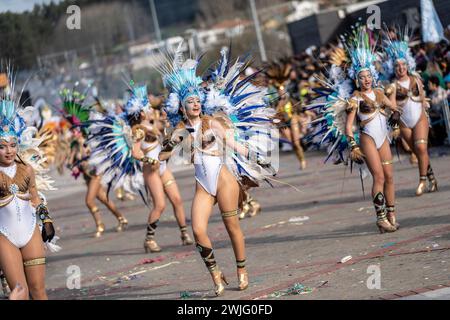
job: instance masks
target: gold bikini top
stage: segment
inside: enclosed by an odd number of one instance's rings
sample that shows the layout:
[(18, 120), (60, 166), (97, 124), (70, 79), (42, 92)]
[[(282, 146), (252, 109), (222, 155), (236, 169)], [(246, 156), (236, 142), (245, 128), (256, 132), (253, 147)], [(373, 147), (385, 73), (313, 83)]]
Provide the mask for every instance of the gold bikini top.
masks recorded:
[(422, 96), (422, 89), (416, 77), (414, 76), (409, 76), (410, 81), (409, 88), (406, 88), (401, 85), (397, 79), (391, 85), (387, 87), (386, 92), (387, 95), (391, 95), (395, 87), (396, 93), (396, 101), (399, 106), (403, 106), (407, 102), (408, 98), (415, 102), (423, 102)]
[[(213, 143), (216, 141), (216, 137), (209, 131), (210, 127), (210, 121), (214, 118), (206, 115), (201, 115), (201, 123), (200, 130), (196, 133), (198, 137), (194, 138), (191, 134), (189, 137), (191, 145), (192, 157), (195, 150), (208, 155), (215, 156), (220, 156), (221, 154), (219, 150), (207, 150), (212, 147)], [(182, 122), (177, 125), (176, 129), (186, 129), (186, 125)], [(197, 143), (196, 141), (201, 141), (201, 143)], [(193, 163), (193, 158), (191, 160)], [(221, 120), (215, 119), (219, 121)]]
[(384, 95), (381, 89), (374, 89), (373, 91), (375, 95), (375, 101), (371, 99), (364, 94), (359, 91), (355, 91), (350, 101), (348, 106), (347, 111), (351, 111), (356, 109), (358, 114), (367, 114), (371, 116), (363, 120), (359, 120), (359, 126), (362, 128), (375, 118), (378, 113), (382, 114), (383, 116), (388, 117), (388, 115), (386, 112), (386, 106), (384, 102)]
[(29, 192), (30, 177), (28, 171), (28, 166), (22, 163), (16, 162), (16, 175), (12, 178), (10, 177), (2, 171), (0, 171), (0, 207), (3, 207), (7, 205), (13, 200), (15, 196), (23, 200), (30, 200), (31, 198)]

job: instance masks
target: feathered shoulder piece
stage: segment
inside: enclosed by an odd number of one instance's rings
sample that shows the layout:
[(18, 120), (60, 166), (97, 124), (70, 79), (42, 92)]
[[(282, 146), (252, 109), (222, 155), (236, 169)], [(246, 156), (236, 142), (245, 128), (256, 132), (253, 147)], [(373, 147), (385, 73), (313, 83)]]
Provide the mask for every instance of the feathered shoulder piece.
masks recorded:
[(132, 157), (133, 142), (140, 140), (143, 132), (134, 129), (134, 135), (132, 129), (123, 117), (112, 115), (108, 115), (90, 121), (88, 143), (91, 150), (91, 154), (88, 161), (90, 165), (96, 168), (96, 173), (102, 176), (102, 181), (107, 187), (107, 194), (112, 189), (116, 189), (123, 186), (127, 192), (136, 193), (142, 193), (143, 183), (141, 163)]
[(277, 89), (283, 86), (288, 79), (290, 73), (293, 68), (291, 63), (286, 59), (280, 59), (282, 60), (272, 62), (265, 67), (264, 72), (267, 77), (268, 77), (270, 84), (274, 85)]
[[(209, 115), (220, 122), (225, 129), (232, 130), (235, 141), (246, 145), (252, 154), (257, 154), (264, 158), (269, 159), (271, 154), (278, 145), (278, 132), (274, 125), (275, 110), (269, 107), (265, 98), (267, 89), (255, 86), (251, 82), (261, 70), (244, 77), (243, 72), (248, 65), (249, 60), (238, 58), (231, 61), (229, 49), (225, 48), (221, 50), (221, 57), (211, 74), (211, 80), (208, 84), (206, 97), (203, 109), (204, 114)], [(230, 169), (239, 181), (251, 179), (254, 183), (265, 180), (276, 172), (276, 163), (272, 166), (262, 166), (258, 163), (252, 162), (238, 154), (230, 154), (232, 161), (227, 162)]]
[(333, 46), (333, 48), (329, 58), (329, 63), (332, 65), (340, 67), (344, 67), (348, 65), (350, 63), (350, 59), (346, 52), (343, 48), (335, 46)]

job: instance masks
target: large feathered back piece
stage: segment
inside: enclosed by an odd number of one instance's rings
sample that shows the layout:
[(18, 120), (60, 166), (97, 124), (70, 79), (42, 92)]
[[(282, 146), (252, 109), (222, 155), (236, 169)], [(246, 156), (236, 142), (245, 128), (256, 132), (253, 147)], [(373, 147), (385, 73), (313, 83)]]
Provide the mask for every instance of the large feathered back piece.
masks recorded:
[(290, 73), (293, 68), (290, 62), (286, 59), (280, 59), (280, 60), (272, 62), (266, 66), (265, 70), (265, 74), (269, 79), (270, 84), (274, 85), (278, 89), (283, 86), (288, 79)]
[(68, 120), (72, 126), (79, 126), (88, 121), (92, 105), (86, 105), (85, 102), (87, 89), (85, 93), (80, 93), (78, 90), (65, 88), (60, 91), (60, 97), (62, 101), (62, 112), (66, 120)]

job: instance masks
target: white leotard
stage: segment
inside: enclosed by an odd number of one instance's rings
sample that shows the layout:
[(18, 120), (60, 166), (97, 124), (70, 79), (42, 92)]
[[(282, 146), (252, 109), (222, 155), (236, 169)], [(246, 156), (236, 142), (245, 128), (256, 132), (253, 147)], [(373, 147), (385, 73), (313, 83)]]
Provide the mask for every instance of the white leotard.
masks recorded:
[[(211, 144), (206, 151), (207, 152), (202, 152), (200, 147), (197, 145), (201, 144), (201, 135), (199, 131), (201, 128), (201, 120), (198, 123), (194, 125), (194, 132), (190, 134), (194, 137), (194, 161), (195, 177), (197, 182), (211, 195), (216, 196), (217, 192), (217, 187), (219, 175), (223, 164), (222, 157), (220, 156), (210, 154), (218, 151), (219, 149), (218, 143), (216, 141)], [(211, 129), (208, 129), (204, 134), (208, 134)]]
[[(158, 158), (162, 148), (161, 145), (157, 139), (156, 141), (149, 143), (151, 142), (142, 141), (141, 145), (141, 149), (145, 152), (145, 150), (151, 148), (151, 150), (146, 152), (145, 155), (147, 157), (158, 160)], [(166, 161), (160, 161), (159, 171), (161, 176), (165, 171), (166, 169)]]
[[(372, 138), (375, 143), (377, 149), (380, 149), (386, 139), (389, 139), (389, 131), (387, 123), (387, 118), (377, 110), (370, 114), (365, 114), (358, 111), (358, 116), (361, 122), (372, 117), (374, 118), (369, 122), (362, 128), (362, 132), (368, 135)], [(365, 94), (370, 100), (374, 101), (376, 100), (376, 96), (373, 90), (370, 94)]]
[[(422, 103), (414, 101), (408, 96), (406, 103), (402, 107), (402, 111), (401, 120), (405, 126), (411, 129), (415, 127), (419, 120), (422, 114)], [(410, 84), (410, 77), (405, 81), (398, 81), (399, 85), (409, 90)]]
[[(36, 215), (35, 210), (32, 206), (30, 200), (25, 200), (21, 198), (29, 198), (29, 194), (22, 194), (20, 198), (12, 191), (13, 195), (13, 198), (7, 205), (0, 207), (0, 234), (4, 236), (15, 246), (20, 249), (27, 245), (31, 238), (37, 224), (36, 221)], [(1, 171), (13, 179), (16, 174), (17, 166), (14, 162), (14, 165), (7, 167), (0, 167), (0, 171)], [(14, 188), (15, 184), (12, 184), (10, 190)]]

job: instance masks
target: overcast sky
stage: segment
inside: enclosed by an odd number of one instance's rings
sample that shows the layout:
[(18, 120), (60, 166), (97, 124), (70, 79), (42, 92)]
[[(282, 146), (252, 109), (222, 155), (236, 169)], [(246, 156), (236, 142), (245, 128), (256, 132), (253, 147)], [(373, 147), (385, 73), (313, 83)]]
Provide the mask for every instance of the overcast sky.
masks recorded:
[[(15, 12), (22, 12), (28, 10), (32, 10), (35, 4), (50, 3), (52, 0), (0, 0), (0, 12), (10, 11)], [(52, 1), (58, 3), (61, 0), (54, 0)]]

